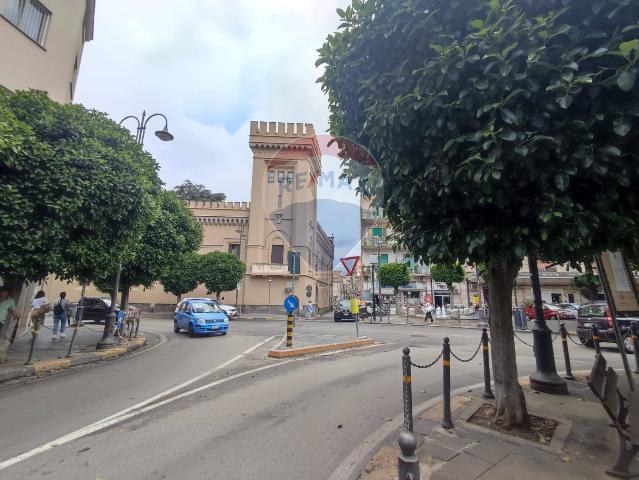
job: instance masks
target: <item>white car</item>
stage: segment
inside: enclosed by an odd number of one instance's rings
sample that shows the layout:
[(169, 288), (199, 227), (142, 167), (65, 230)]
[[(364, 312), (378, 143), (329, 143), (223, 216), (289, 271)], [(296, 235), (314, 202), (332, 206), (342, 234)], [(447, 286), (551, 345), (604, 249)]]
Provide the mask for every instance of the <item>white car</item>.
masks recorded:
[(233, 306), (223, 304), (219, 304), (219, 307), (226, 313), (228, 318), (230, 319), (234, 319), (238, 316), (237, 309)]

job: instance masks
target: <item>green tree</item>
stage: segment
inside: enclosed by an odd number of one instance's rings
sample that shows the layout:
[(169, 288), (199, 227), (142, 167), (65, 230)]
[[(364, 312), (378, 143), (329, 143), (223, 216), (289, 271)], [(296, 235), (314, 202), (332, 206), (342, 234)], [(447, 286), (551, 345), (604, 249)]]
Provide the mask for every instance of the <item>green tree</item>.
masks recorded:
[(403, 263), (387, 263), (379, 267), (379, 281), (381, 286), (391, 286), (394, 290), (395, 301), (396, 307), (396, 311), (399, 312), (399, 287), (408, 284), (410, 280), (410, 273), (407, 265)]
[[(128, 303), (128, 296), (131, 287), (140, 285), (149, 288), (154, 282), (158, 281), (171, 265), (173, 260), (198, 250), (202, 241), (202, 227), (194, 218), (191, 212), (186, 206), (172, 191), (161, 191), (156, 200), (157, 204), (152, 217), (129, 254), (122, 259), (122, 270), (120, 280), (120, 290), (122, 294), (121, 306), (125, 308)], [(115, 277), (115, 269), (102, 271), (96, 279), (96, 284), (101, 291), (110, 291)]]
[(204, 284), (209, 294), (214, 293), (219, 302), (221, 292), (235, 290), (247, 270), (244, 263), (233, 254), (225, 252), (215, 251), (201, 256), (200, 267), (200, 283)]
[(198, 286), (200, 273), (200, 255), (193, 252), (175, 258), (165, 270), (161, 276), (160, 281), (162, 284), (165, 292), (169, 292), (177, 296), (177, 302), (179, 303), (182, 295), (192, 291)]
[(0, 274), (17, 295), (22, 282), (41, 280), (51, 272), (63, 278), (91, 278), (96, 271), (113, 265), (119, 251), (126, 250), (147, 220), (152, 194), (160, 185), (156, 163), (134, 140), (129, 133), (102, 113), (87, 109), (78, 104), (60, 104), (49, 99), (43, 91), (20, 91), (13, 94), (0, 92), (0, 182), (3, 187), (0, 204)]
[[(639, 183), (639, 85), (636, 67), (639, 56), (639, 10), (633, 0), (596, 0), (587, 5), (575, 0), (427, 0), (408, 2), (401, 0), (354, 0), (352, 5), (338, 12), (343, 19), (339, 31), (329, 36), (319, 51), (318, 65), (326, 67), (319, 81), (329, 98), (331, 134), (338, 139), (349, 179), (358, 178), (360, 189), (369, 190), (384, 209), (401, 246), (425, 260), (442, 263), (485, 262), (491, 303), (490, 325), (497, 404), (496, 420), (507, 427), (529, 421), (518, 377), (511, 319), (511, 287), (524, 256), (530, 254), (561, 261), (591, 258), (594, 251), (634, 248), (638, 239), (639, 195), (634, 187)], [(377, 160), (379, 172), (370, 179), (371, 166), (353, 161), (362, 158), (362, 149)], [(560, 248), (566, 238), (572, 243), (569, 250)]]
[(194, 183), (189, 180), (185, 180), (181, 185), (174, 187), (173, 191), (181, 198), (185, 200), (197, 200), (206, 201), (221, 202), (226, 199), (226, 195), (223, 193), (213, 193), (203, 185)]
[(465, 279), (465, 272), (462, 266), (458, 264), (433, 264), (431, 268), (431, 273), (433, 281), (445, 283), (450, 291), (453, 291), (453, 283), (462, 283)]

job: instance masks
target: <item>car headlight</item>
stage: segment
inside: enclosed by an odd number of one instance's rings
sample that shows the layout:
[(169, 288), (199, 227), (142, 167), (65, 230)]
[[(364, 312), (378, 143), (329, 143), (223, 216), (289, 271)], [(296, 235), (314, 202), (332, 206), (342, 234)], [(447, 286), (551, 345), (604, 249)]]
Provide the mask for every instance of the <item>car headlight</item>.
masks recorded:
[(197, 319), (196, 322), (199, 325), (204, 325), (206, 323), (204, 319)]

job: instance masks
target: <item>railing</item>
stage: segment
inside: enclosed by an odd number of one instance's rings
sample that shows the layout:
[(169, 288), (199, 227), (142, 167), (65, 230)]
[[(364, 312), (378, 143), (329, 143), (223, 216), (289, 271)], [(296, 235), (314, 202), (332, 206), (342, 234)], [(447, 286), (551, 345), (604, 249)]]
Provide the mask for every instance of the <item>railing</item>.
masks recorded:
[(379, 221), (384, 219), (383, 215), (382, 215), (377, 212), (373, 210), (361, 210), (361, 219), (367, 221), (372, 221), (374, 222)]
[(392, 242), (386, 237), (363, 237), (362, 240), (362, 246), (367, 247), (377, 247), (378, 245), (384, 247), (392, 246)]

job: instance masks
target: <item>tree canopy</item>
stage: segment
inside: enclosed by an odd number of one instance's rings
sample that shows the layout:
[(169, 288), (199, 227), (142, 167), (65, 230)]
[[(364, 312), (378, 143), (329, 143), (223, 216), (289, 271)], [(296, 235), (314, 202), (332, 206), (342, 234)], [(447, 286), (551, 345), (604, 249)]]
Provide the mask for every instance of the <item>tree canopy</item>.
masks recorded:
[(246, 265), (237, 256), (231, 253), (218, 251), (214, 251), (201, 256), (200, 267), (200, 283), (203, 283), (207, 289), (208, 293), (215, 293), (218, 300), (222, 291), (228, 291), (235, 290), (244, 275), (246, 271)]
[(380, 285), (393, 287), (396, 294), (399, 287), (408, 284), (410, 280), (410, 273), (407, 265), (403, 263), (397, 263), (393, 262), (382, 265), (379, 268), (379, 279)]
[(50, 273), (66, 278), (91, 278), (96, 271), (114, 265), (119, 251), (126, 250), (147, 220), (153, 194), (158, 190), (161, 183), (157, 175), (157, 164), (135, 141), (130, 134), (102, 113), (87, 109), (78, 104), (60, 104), (49, 99), (43, 91), (19, 91), (14, 94), (0, 92), (0, 181), (3, 187), (0, 204), (0, 275), (18, 282), (40, 280)]
[(201, 184), (194, 183), (189, 180), (185, 180), (181, 185), (174, 187), (173, 191), (181, 198), (185, 200), (197, 200), (206, 201), (221, 202), (226, 199), (226, 195), (223, 193), (214, 193)]
[(175, 295), (179, 298), (183, 295), (194, 290), (199, 285), (200, 267), (200, 255), (194, 252), (176, 257), (165, 270), (161, 276), (160, 281), (162, 284), (165, 292), (169, 292)]
[[(122, 257), (122, 269), (120, 281), (120, 290), (126, 294), (131, 287), (141, 285), (147, 288), (160, 279), (172, 265), (173, 261), (187, 254), (198, 250), (202, 241), (202, 227), (194, 218), (191, 212), (186, 206), (172, 191), (162, 191), (155, 199), (157, 203), (151, 219), (145, 227), (130, 255)], [(115, 270), (104, 270), (95, 281), (98, 286), (102, 291), (109, 291), (112, 287), (115, 274)]]
[(453, 289), (453, 284), (462, 282), (466, 279), (464, 268), (458, 264), (433, 264), (431, 268), (431, 273), (433, 281), (445, 283), (448, 287), (449, 291)]

